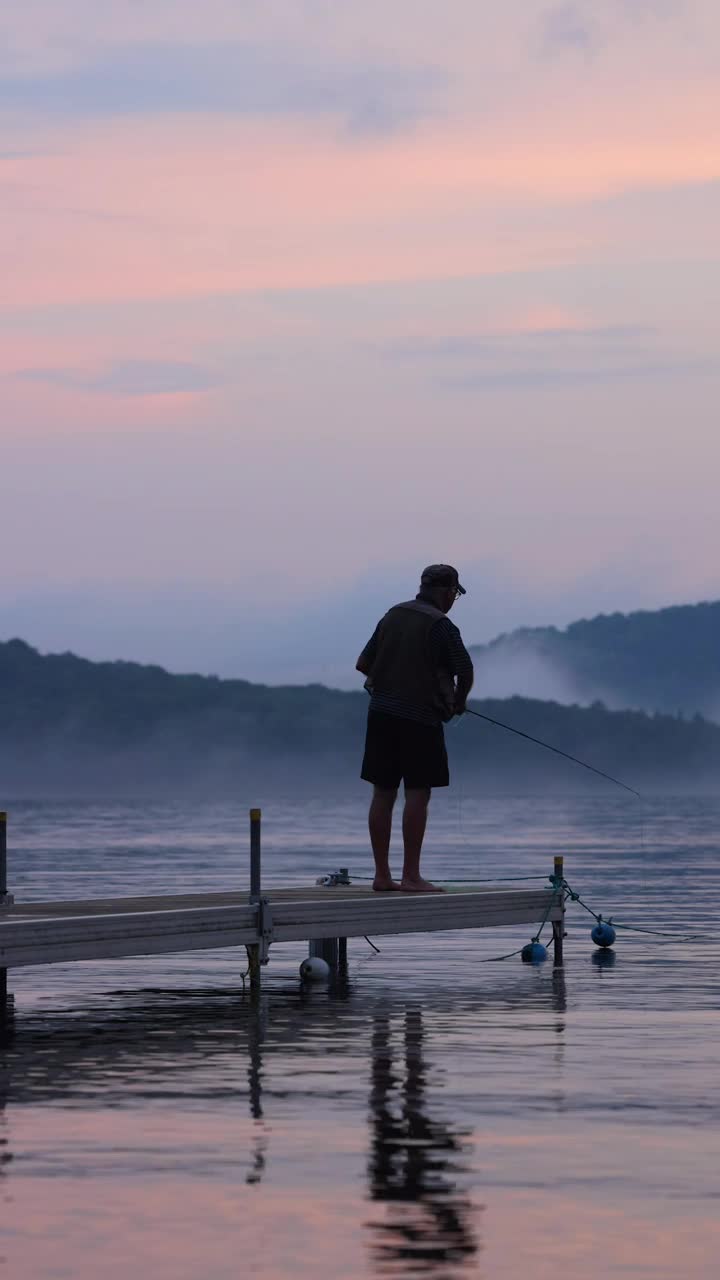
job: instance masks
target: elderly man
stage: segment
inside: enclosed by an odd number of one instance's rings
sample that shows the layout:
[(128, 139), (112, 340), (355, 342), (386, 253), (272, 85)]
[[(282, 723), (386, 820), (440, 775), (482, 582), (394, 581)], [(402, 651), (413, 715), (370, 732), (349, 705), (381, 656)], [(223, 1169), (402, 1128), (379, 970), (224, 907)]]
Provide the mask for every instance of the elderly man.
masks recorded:
[[(443, 722), (463, 713), (473, 682), (473, 665), (457, 627), (446, 617), (458, 597), (465, 594), (456, 569), (444, 563), (427, 567), (421, 575), (420, 591), (414, 599), (395, 605), (383, 616), (357, 662), (357, 670), (367, 677), (366, 686), (371, 696), (361, 777), (374, 786), (369, 815), (369, 831), (375, 863), (374, 890), (437, 891), (435, 886), (420, 876), (420, 858), (432, 788), (450, 785)], [(406, 791), (403, 818), (404, 861), (401, 882), (393, 881), (388, 863), (393, 810), (401, 780)]]

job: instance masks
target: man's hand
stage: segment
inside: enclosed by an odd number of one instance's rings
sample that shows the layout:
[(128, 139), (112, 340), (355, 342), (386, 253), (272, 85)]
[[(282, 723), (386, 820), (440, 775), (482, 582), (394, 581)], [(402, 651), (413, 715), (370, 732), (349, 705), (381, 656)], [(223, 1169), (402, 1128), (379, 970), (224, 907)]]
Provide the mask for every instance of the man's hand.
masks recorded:
[(454, 714), (460, 716), (465, 713), (467, 699), (471, 691), (473, 684), (473, 671), (471, 663), (469, 670), (461, 675), (458, 679), (455, 691), (454, 708)]

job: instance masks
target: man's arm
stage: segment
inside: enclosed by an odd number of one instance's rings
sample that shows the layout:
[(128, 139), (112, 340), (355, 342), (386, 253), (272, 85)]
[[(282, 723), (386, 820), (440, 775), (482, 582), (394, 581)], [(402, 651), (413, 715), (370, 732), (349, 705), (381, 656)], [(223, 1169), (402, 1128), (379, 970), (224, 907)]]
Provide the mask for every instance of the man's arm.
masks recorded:
[(378, 626), (358, 658), (355, 669), (365, 676), (369, 676), (373, 664), (377, 653), (377, 640), (379, 625)]
[(448, 670), (456, 681), (455, 695), (453, 712), (458, 716), (464, 713), (468, 696), (473, 686), (474, 678), (474, 670), (472, 660), (462, 641), (460, 630), (446, 618), (436, 624), (432, 638), (434, 654), (440, 665)]

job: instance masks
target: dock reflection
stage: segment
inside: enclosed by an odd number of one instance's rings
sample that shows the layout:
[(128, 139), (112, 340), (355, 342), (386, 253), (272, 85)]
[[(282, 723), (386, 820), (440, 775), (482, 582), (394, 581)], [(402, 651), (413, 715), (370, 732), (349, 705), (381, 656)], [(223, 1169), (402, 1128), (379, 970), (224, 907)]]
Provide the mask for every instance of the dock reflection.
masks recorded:
[[(372, 1212), (363, 1227), (375, 1275), (448, 1279), (477, 1273), (482, 1246), (478, 1226), (482, 1210), (468, 1188), (472, 1169), (471, 1130), (450, 1119), (457, 1099), (446, 1108), (433, 1071), (446, 1060), (452, 1028), (480, 1025), (499, 1008), (510, 1019), (540, 1010), (556, 1034), (543, 1051), (545, 1065), (556, 1066), (552, 1105), (564, 1110), (562, 1057), (567, 999), (563, 971), (554, 971), (552, 979), (528, 986), (524, 972), (498, 992), (424, 999), (423, 1007), (389, 989), (362, 993), (345, 978), (327, 992), (288, 986), (258, 996), (202, 988), (103, 993), (84, 1008), (35, 1009), (8, 1017), (0, 1027), (0, 1187), (13, 1170), (11, 1117), (17, 1108), (37, 1109), (70, 1103), (74, 1110), (108, 1117), (127, 1108), (154, 1111), (158, 1098), (173, 1097), (188, 1103), (188, 1125), (198, 1110), (228, 1116), (227, 1144), (222, 1136), (223, 1161), (231, 1160), (250, 1194), (274, 1190), (268, 1171), (283, 1162), (290, 1116), (300, 1116), (305, 1106), (336, 1104), (345, 1112), (350, 1097), (357, 1101), (348, 1114), (353, 1125), (366, 1113), (368, 1120), (366, 1168)], [(333, 1063), (320, 1088), (314, 1078), (317, 1061), (329, 1057)], [(205, 1172), (216, 1167), (212, 1153), (202, 1167)], [(312, 1079), (302, 1104), (304, 1073)]]
[(441, 1277), (447, 1280), (470, 1269), (481, 1247), (472, 1220), (477, 1211), (459, 1182), (467, 1172), (467, 1134), (430, 1115), (427, 1097), (427, 1068), (423, 1052), (424, 1032), (422, 1010), (408, 1008), (400, 1022), (380, 1012), (373, 1018), (370, 1105), (370, 1150), (368, 1173), (371, 1200), (387, 1205), (385, 1214), (366, 1223), (371, 1236), (370, 1253), (377, 1272), (383, 1275)]
[(261, 1182), (266, 1167), (267, 1137), (265, 1129), (262, 1095), (263, 1069), (263, 1050), (268, 1014), (267, 1003), (262, 997), (250, 1005), (247, 1027), (248, 1066), (247, 1071), (250, 1115), (253, 1122), (253, 1130), (251, 1152), (251, 1167), (244, 1180), (249, 1184), (257, 1184)]

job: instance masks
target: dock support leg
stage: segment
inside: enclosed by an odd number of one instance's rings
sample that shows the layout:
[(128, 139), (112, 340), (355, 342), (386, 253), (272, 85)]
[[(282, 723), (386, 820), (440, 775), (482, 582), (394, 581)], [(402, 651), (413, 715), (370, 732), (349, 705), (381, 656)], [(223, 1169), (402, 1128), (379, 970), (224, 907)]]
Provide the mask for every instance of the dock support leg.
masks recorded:
[(319, 957), (326, 961), (331, 971), (336, 972), (338, 967), (339, 959), (339, 944), (340, 940), (336, 938), (327, 938), (323, 939), (311, 939), (309, 943), (309, 956), (314, 957)]
[(0, 905), (8, 898), (7, 887), (7, 815), (6, 811), (0, 811)]
[(560, 921), (554, 921), (552, 925), (553, 935), (553, 959), (555, 967), (562, 967), (564, 962), (563, 953), (563, 943), (565, 930), (564, 925), (565, 914), (563, 889), (564, 875), (564, 859), (562, 855), (556, 855), (554, 859), (554, 867), (552, 880), (562, 906), (562, 917)]
[(258, 944), (247, 945), (248, 966), (249, 972), (250, 988), (252, 993), (259, 993), (261, 984), (260, 948)]
[(347, 973), (347, 938), (342, 937), (337, 939), (338, 945), (338, 967), (340, 973)]
[[(11, 907), (14, 898), (8, 893), (7, 882), (7, 811), (0, 811), (0, 910)], [(10, 1011), (11, 1003), (8, 996), (7, 981), (7, 968), (0, 968), (0, 1022), (4, 1022)]]
[(250, 902), (259, 902), (262, 893), (261, 880), (261, 810), (253, 807), (250, 811)]
[[(252, 807), (249, 814), (250, 820), (250, 887), (249, 902), (257, 906), (259, 929), (262, 916), (261, 855), (261, 809)], [(251, 993), (259, 994), (261, 983), (261, 948), (259, 943), (246, 946)]]
[(14, 998), (12, 994), (8, 992), (7, 979), (7, 970), (3, 968), (0, 971), (0, 1031), (8, 1029), (12, 1025), (15, 1013)]

